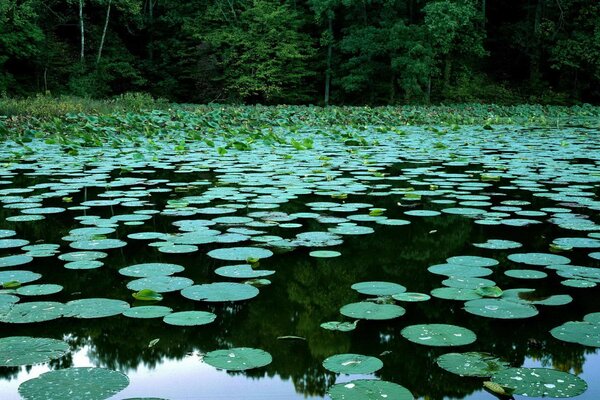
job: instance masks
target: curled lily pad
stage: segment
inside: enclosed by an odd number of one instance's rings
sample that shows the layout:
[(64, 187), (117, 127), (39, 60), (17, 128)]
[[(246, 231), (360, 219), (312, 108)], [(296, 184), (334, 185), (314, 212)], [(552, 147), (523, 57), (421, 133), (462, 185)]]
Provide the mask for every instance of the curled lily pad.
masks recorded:
[(323, 362), (323, 367), (328, 370), (336, 373), (349, 374), (370, 374), (377, 371), (383, 367), (383, 363), (379, 358), (357, 354), (339, 354), (327, 358)]
[(465, 303), (465, 311), (475, 315), (491, 318), (506, 319), (515, 319), (528, 318), (538, 315), (538, 310), (533, 305), (523, 304), (502, 299), (481, 299), (477, 300), (472, 300)]
[(254, 297), (259, 294), (259, 289), (253, 286), (240, 283), (218, 282), (219, 283), (204, 284), (191, 286), (181, 291), (182, 296), (195, 301), (220, 302), (237, 301), (247, 300)]
[(348, 382), (334, 385), (328, 390), (327, 394), (334, 400), (379, 400), (383, 399), (406, 400), (412, 400), (415, 398), (409, 390), (402, 386), (392, 382), (377, 380), (355, 380)]
[(204, 362), (217, 368), (229, 371), (240, 371), (263, 367), (270, 364), (272, 361), (272, 357), (268, 352), (258, 349), (241, 347), (224, 350), (217, 350), (209, 352), (202, 358)]
[(69, 346), (65, 341), (46, 338), (37, 338), (21, 336), (0, 338), (0, 366), (5, 367), (9, 367), (29, 365), (44, 363), (62, 357), (69, 352)]
[(542, 397), (565, 398), (574, 397), (584, 393), (587, 389), (587, 385), (585, 381), (574, 375), (565, 372), (544, 368), (509, 368), (493, 375), (491, 379), (493, 382), (511, 389), (516, 394), (531, 397)]
[(359, 302), (355, 303), (352, 303), (345, 305), (340, 309), (340, 313), (345, 316), (356, 319), (377, 320), (385, 320), (399, 317), (405, 314), (406, 310), (402, 307), (392, 304), (379, 304), (371, 302)]
[(353, 330), (356, 329), (357, 323), (359, 321), (349, 322), (330, 321), (321, 324), (320, 327), (327, 330), (344, 332), (348, 332)]
[(153, 290), (149, 289), (143, 289), (139, 291), (132, 294), (132, 297), (140, 301), (159, 301), (163, 299), (163, 296), (159, 293)]
[(42, 374), (38, 377), (24, 382), (19, 386), (19, 393), (24, 400), (72, 399), (73, 400), (104, 400), (109, 398), (126, 388), (129, 384), (129, 380), (127, 376), (117, 371), (100, 368), (81, 367), (79, 368), (70, 368), (51, 371)]
[(476, 338), (475, 333), (468, 329), (459, 326), (446, 324), (421, 324), (417, 325), (412, 325), (405, 328), (401, 331), (401, 335), (410, 341), (418, 344), (430, 346), (456, 346), (467, 345), (475, 342)]
[(183, 311), (166, 315), (163, 319), (164, 322), (170, 325), (181, 326), (192, 326), (205, 325), (211, 323), (216, 319), (216, 315), (212, 313), (203, 311)]
[(351, 288), (362, 294), (378, 296), (389, 296), (402, 293), (406, 291), (405, 287), (399, 284), (390, 282), (371, 281), (367, 282), (361, 282), (353, 284)]
[(489, 377), (502, 370), (509, 368), (510, 364), (488, 353), (471, 352), (465, 353), (447, 353), (437, 358), (436, 362), (441, 368), (449, 372), (462, 376)]

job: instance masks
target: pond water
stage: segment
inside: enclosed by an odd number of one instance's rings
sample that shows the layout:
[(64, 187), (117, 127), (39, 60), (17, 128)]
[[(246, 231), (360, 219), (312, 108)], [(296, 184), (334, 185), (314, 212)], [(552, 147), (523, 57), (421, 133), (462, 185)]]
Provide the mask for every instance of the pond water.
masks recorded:
[[(440, 129), (402, 128), (402, 132), (307, 129), (296, 133), (300, 146), (256, 142), (246, 151), (217, 152), (203, 143), (190, 143), (178, 150), (174, 138), (144, 142), (147, 146), (82, 147), (68, 155), (62, 147), (36, 140), (24, 146), (6, 141), (0, 150), (0, 237), (0, 337), (0, 398), (5, 399), (58, 399), (61, 388), (73, 386), (72, 398), (255, 399), (372, 399), (359, 392), (366, 379), (390, 399), (420, 398), (433, 399), (491, 399), (482, 382), (491, 380), (515, 393), (515, 398), (548, 396), (600, 399), (600, 313), (600, 222), (600, 138), (597, 131), (581, 128), (547, 129), (500, 127), (495, 129), (467, 128), (446, 132)], [(75, 367), (99, 367), (123, 373), (98, 375), (107, 387), (78, 394), (77, 389), (96, 379), (87, 374), (63, 377), (49, 373)], [(69, 346), (43, 359), (48, 349), (27, 339), (21, 347), (7, 340), (14, 336), (62, 340)], [(546, 370), (514, 370), (518, 367), (551, 369), (573, 374), (545, 377)], [(446, 353), (486, 352), (491, 355), (470, 354), (440, 357)], [(133, 295), (154, 297), (161, 301), (136, 300)], [(384, 381), (403, 386), (379, 386)]]

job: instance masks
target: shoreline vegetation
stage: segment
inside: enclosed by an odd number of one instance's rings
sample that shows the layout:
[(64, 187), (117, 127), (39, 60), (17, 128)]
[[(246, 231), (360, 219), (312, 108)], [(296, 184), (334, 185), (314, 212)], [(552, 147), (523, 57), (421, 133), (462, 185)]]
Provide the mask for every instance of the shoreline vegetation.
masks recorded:
[(379, 126), (397, 127), (415, 125), (449, 126), (462, 125), (477, 125), (490, 127), (494, 125), (532, 125), (544, 127), (578, 126), (593, 127), (600, 125), (600, 107), (588, 104), (565, 106), (530, 104), (508, 105), (468, 103), (460, 104), (377, 106), (332, 106), (328, 107), (288, 105), (270, 106), (254, 105), (182, 104), (172, 103), (164, 99), (156, 99), (144, 93), (128, 93), (111, 99), (101, 100), (68, 96), (54, 97), (41, 95), (27, 98), (16, 98), (0, 97), (0, 134), (5, 137), (17, 134), (39, 134), (44, 131), (50, 133), (57, 130), (59, 125), (88, 125), (108, 126), (117, 123), (119, 119), (131, 114), (146, 115), (151, 129), (154, 120), (165, 120), (161, 123), (154, 121), (158, 128), (168, 126), (171, 122), (189, 120), (186, 129), (214, 129), (240, 127), (253, 130), (257, 128), (278, 127), (293, 128), (303, 126), (350, 126), (354, 127)]

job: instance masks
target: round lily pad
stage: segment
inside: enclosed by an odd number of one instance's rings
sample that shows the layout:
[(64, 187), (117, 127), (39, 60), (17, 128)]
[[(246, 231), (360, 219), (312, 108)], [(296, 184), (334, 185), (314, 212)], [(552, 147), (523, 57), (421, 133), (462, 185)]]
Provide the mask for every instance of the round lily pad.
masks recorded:
[(338, 257), (342, 254), (341, 253), (337, 251), (327, 250), (314, 250), (316, 251), (312, 251), (308, 254), (312, 257), (319, 258), (333, 258)]
[(403, 213), (410, 216), (425, 217), (432, 217), (440, 215), (441, 213), (437, 211), (431, 210), (408, 210), (410, 211), (406, 211)]
[(63, 303), (53, 302), (27, 302), (16, 304), (5, 314), (0, 317), (0, 322), (13, 323), (30, 323), (47, 321), (59, 318), (63, 316), (65, 306)]
[(447, 353), (437, 358), (436, 362), (441, 368), (449, 372), (462, 376), (489, 377), (502, 370), (509, 368), (510, 364), (497, 358), (490, 354), (477, 352), (469, 352), (465, 353)]
[(258, 278), (273, 275), (276, 271), (268, 270), (259, 270), (253, 269), (250, 264), (242, 264), (240, 265), (226, 266), (218, 268), (215, 271), (216, 274), (222, 276), (231, 278), (248, 279)]
[(584, 316), (584, 321), (597, 324), (600, 324), (600, 312), (593, 312), (595, 313), (590, 313)]
[(356, 329), (357, 323), (359, 321), (352, 322), (354, 323), (348, 322), (331, 321), (320, 324), (320, 327), (327, 330), (344, 332), (348, 332), (353, 330)]
[(104, 258), (108, 256), (108, 254), (104, 252), (96, 251), (78, 251), (76, 252), (65, 253), (58, 256), (58, 259), (69, 262), (78, 261), (90, 260), (94, 260)]
[(86, 319), (107, 317), (121, 314), (131, 306), (128, 303), (120, 300), (103, 298), (86, 298), (88, 299), (83, 299), (71, 301), (65, 304), (65, 316)]
[(166, 315), (163, 319), (164, 322), (170, 325), (181, 326), (194, 326), (205, 325), (211, 323), (216, 319), (216, 315), (212, 313), (208, 312), (200, 311), (183, 311)]
[(542, 279), (548, 276), (545, 272), (535, 270), (525, 269), (515, 269), (513, 270), (506, 270), (504, 273), (505, 275), (513, 278), (522, 279)]
[(217, 249), (207, 252), (208, 256), (216, 259), (228, 261), (245, 261), (248, 259), (262, 259), (270, 257), (274, 254), (269, 250), (257, 247), (233, 247), (231, 248), (225, 248)]
[(583, 322), (577, 321), (569, 321), (551, 330), (550, 332), (554, 338), (567, 342), (576, 343), (586, 346), (595, 347), (600, 347), (600, 324), (584, 321)]
[(191, 279), (183, 277), (163, 276), (149, 276), (151, 277), (142, 278), (131, 281), (127, 284), (127, 288), (134, 291), (140, 291), (145, 289), (149, 289), (161, 293), (171, 292), (181, 290), (189, 287), (195, 283)]
[(507, 258), (513, 262), (526, 264), (528, 265), (543, 266), (558, 265), (567, 264), (571, 261), (566, 257), (554, 254), (546, 253), (516, 253), (510, 254)]
[(455, 256), (447, 259), (447, 263), (472, 267), (492, 267), (497, 265), (500, 263), (496, 260), (491, 258), (475, 256)]
[(395, 383), (381, 380), (354, 380), (349, 382), (334, 385), (330, 388), (327, 393), (331, 398), (331, 400), (379, 400), (383, 399), (406, 400), (413, 400), (414, 397), (410, 391), (404, 387)]
[(51, 371), (42, 374), (38, 377), (24, 382), (19, 386), (19, 393), (24, 400), (38, 400), (59, 399), (82, 400), (104, 400), (109, 398), (126, 388), (129, 384), (129, 380), (127, 376), (117, 371), (101, 368), (82, 367), (78, 368), (70, 368)]
[(124, 311), (123, 314), (124, 316), (132, 318), (146, 319), (155, 318), (161, 318), (169, 314), (173, 311), (171, 308), (163, 306), (156, 306), (146, 306), (132, 307)]
[(229, 371), (240, 371), (257, 368), (264, 367), (272, 362), (272, 358), (270, 354), (263, 350), (252, 348), (239, 347), (226, 350), (217, 350), (209, 352), (202, 358), (204, 362), (217, 368)]
[(421, 293), (411, 292), (407, 292), (403, 293), (392, 295), (392, 298), (399, 301), (412, 302), (420, 302), (429, 300), (431, 298), (429, 295)]
[(401, 331), (401, 335), (410, 341), (418, 344), (430, 346), (458, 346), (470, 344), (476, 341), (476, 336), (474, 332), (466, 328), (454, 325), (444, 324), (421, 324), (417, 325), (412, 325), (405, 328)]
[(7, 267), (11, 267), (26, 264), (33, 261), (33, 257), (29, 255), (25, 254), (18, 255), (13, 255), (2, 257), (0, 257), (0, 268)]
[(18, 282), (22, 284), (32, 282), (38, 280), (43, 276), (41, 274), (23, 270), (12, 270), (10, 271), (0, 271), (0, 285), (4, 284), (8, 282)]
[(454, 264), (439, 264), (429, 267), (428, 270), (429, 272), (440, 275), (445, 275), (451, 277), (481, 277), (490, 275), (494, 272), (491, 269), (482, 267), (477, 267)]
[(379, 358), (357, 354), (339, 354), (327, 358), (323, 362), (323, 367), (328, 370), (336, 373), (349, 374), (370, 374), (377, 371), (383, 367), (383, 363)]
[(69, 262), (64, 265), (65, 268), (75, 270), (83, 270), (94, 269), (102, 267), (105, 264), (101, 261), (95, 260), (83, 260), (79, 261), (75, 261)]
[(253, 286), (239, 283), (219, 282), (218, 283), (204, 284), (191, 286), (181, 291), (182, 296), (192, 300), (212, 302), (222, 302), (246, 300), (254, 297), (259, 294), (259, 289)]
[(118, 271), (122, 275), (132, 277), (137, 277), (141, 278), (157, 276), (166, 276), (181, 272), (185, 269), (183, 266), (177, 264), (161, 263), (144, 263), (142, 264), (137, 264), (122, 268)]
[(482, 287), (491, 287), (497, 284), (493, 281), (488, 279), (473, 277), (456, 277), (456, 276), (443, 280), (442, 284), (449, 287), (465, 289), (476, 289)]
[(522, 244), (518, 242), (508, 240), (494, 239), (490, 239), (483, 243), (472, 243), (476, 247), (494, 250), (505, 250), (518, 248), (522, 247)]
[(385, 320), (399, 317), (405, 314), (406, 310), (402, 307), (392, 304), (379, 304), (371, 302), (358, 302), (345, 305), (340, 308), (340, 313), (345, 316), (356, 319), (377, 320)]
[(46, 338), (37, 338), (22, 336), (13, 336), (0, 339), (0, 366), (5, 367), (10, 367), (39, 364), (48, 362), (48, 361), (62, 357), (69, 352), (69, 346), (65, 341)]
[(592, 288), (597, 286), (598, 285), (594, 282), (581, 279), (568, 279), (561, 281), (561, 284), (568, 287), (579, 288)]
[(491, 318), (506, 319), (515, 319), (528, 318), (538, 315), (538, 310), (533, 305), (527, 304), (523, 304), (503, 299), (480, 299), (478, 300), (472, 300), (465, 303), (465, 311), (475, 315)]
[(405, 287), (399, 284), (390, 282), (372, 281), (366, 282), (361, 282), (353, 284), (351, 288), (362, 294), (378, 296), (389, 296), (402, 293), (406, 291)]
[(54, 294), (60, 292), (64, 288), (60, 285), (54, 284), (39, 284), (35, 285), (30, 285), (22, 286), (16, 289), (16, 293), (20, 295), (27, 296), (34, 296), (47, 295)]
[(491, 381), (505, 387), (512, 389), (514, 394), (530, 397), (542, 397), (565, 398), (578, 396), (587, 390), (587, 383), (579, 377), (565, 372), (544, 368), (509, 368), (493, 375)]
[(101, 239), (99, 240), (83, 240), (70, 243), (70, 247), (80, 250), (102, 250), (120, 248), (126, 246), (127, 244), (126, 242), (116, 239)]
[(466, 301), (471, 300), (480, 299), (482, 296), (476, 292), (476, 289), (466, 288), (443, 287), (431, 290), (431, 295), (437, 298), (449, 300)]

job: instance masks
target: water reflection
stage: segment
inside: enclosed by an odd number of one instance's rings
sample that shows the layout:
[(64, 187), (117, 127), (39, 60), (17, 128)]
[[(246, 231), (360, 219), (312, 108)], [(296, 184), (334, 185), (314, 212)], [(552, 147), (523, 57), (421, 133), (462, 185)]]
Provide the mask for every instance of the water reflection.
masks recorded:
[[(321, 322), (340, 319), (339, 307), (363, 297), (349, 288), (354, 283), (366, 280), (386, 280), (401, 283), (410, 291), (427, 293), (441, 284), (442, 277), (427, 273), (426, 268), (456, 254), (489, 255), (506, 265), (506, 251), (492, 252), (475, 248), (471, 245), (491, 237), (521, 241), (526, 244), (522, 251), (547, 250), (547, 237), (556, 237), (556, 228), (546, 224), (522, 228), (474, 225), (470, 218), (446, 215), (427, 219), (411, 218), (413, 224), (402, 227), (377, 227), (375, 235), (346, 237), (344, 245), (336, 247), (344, 255), (334, 259), (309, 258), (307, 249), (284, 252), (260, 263), (263, 268), (276, 270), (270, 286), (263, 287), (257, 299), (233, 305), (207, 305), (187, 300), (177, 293), (167, 293), (161, 304), (177, 310), (204, 310), (216, 313), (219, 319), (207, 326), (184, 328), (165, 325), (162, 321), (130, 319), (122, 316), (91, 320), (64, 319), (40, 324), (1, 326), (1, 336), (29, 335), (66, 339), (74, 352), (41, 368), (0, 368), (2, 399), (16, 399), (17, 384), (46, 370), (89, 365), (121, 370), (131, 378), (132, 386), (115, 398), (139, 396), (160, 396), (173, 399), (265, 399), (322, 398), (330, 385), (349, 377), (337, 377), (323, 369), (320, 362), (331, 355), (348, 352), (379, 356), (385, 365), (375, 376), (404, 385), (417, 396), (430, 400), (449, 398), (480, 398), (482, 379), (460, 378), (438, 368), (433, 360), (451, 349), (418, 346), (401, 337), (400, 330), (409, 324), (442, 322), (466, 327), (477, 333), (477, 341), (472, 345), (461, 347), (460, 351), (485, 351), (506, 359), (516, 366), (535, 364), (586, 375), (591, 390), (580, 398), (594, 399), (600, 396), (594, 375), (598, 373), (600, 362), (593, 350), (557, 341), (549, 335), (549, 330), (568, 320), (581, 319), (586, 313), (596, 311), (598, 290), (579, 290), (561, 286), (556, 279), (523, 282), (524, 286), (551, 293), (573, 294), (575, 302), (563, 307), (540, 307), (540, 316), (526, 320), (504, 321), (475, 317), (461, 310), (463, 303), (437, 299), (422, 303), (406, 303), (407, 315), (396, 320), (379, 322), (361, 321), (355, 331), (347, 333), (333, 332), (320, 328)], [(212, 271), (225, 263), (206, 258), (205, 251), (191, 255), (165, 255), (138, 242), (131, 242), (126, 248), (112, 252), (102, 269), (66, 272), (55, 259), (37, 259), (35, 268), (44, 274), (45, 281), (63, 285), (66, 289), (51, 299), (64, 302), (85, 296), (131, 300), (125, 278), (117, 273), (118, 268), (136, 263), (157, 261), (177, 263), (187, 267), (183, 274), (198, 283), (220, 280)], [(201, 362), (201, 354), (212, 350), (237, 346), (261, 348), (273, 355), (273, 363), (266, 367), (241, 373), (220, 372)], [(51, 224), (26, 225), (19, 236), (32, 240), (43, 237), (49, 243), (58, 243), (71, 227), (68, 217), (56, 216)], [(174, 231), (170, 217), (154, 216), (145, 227), (164, 232)], [(407, 218), (393, 200), (377, 198), (377, 206), (389, 209), (389, 218)], [(502, 288), (516, 287), (514, 281), (497, 272), (493, 277)], [(281, 207), (285, 212), (306, 211), (298, 201)], [(143, 228), (126, 227), (117, 233), (122, 238)], [(272, 234), (290, 235), (301, 230), (271, 229)], [(305, 221), (304, 231), (323, 229), (317, 223)], [(574, 252), (570, 256), (576, 265), (586, 254)], [(279, 336), (298, 335), (306, 340), (280, 340)], [(374, 201), (369, 196), (357, 197), (353, 201)], [(533, 199), (538, 207), (545, 206), (541, 199)], [(324, 198), (312, 196), (302, 200), (315, 201)], [(159, 338), (157, 345), (149, 347), (149, 342)], [(0, 219), (4, 219), (6, 211), (0, 211)], [(526, 192), (521, 197), (532, 199)], [(206, 245), (204, 251), (216, 246)]]

